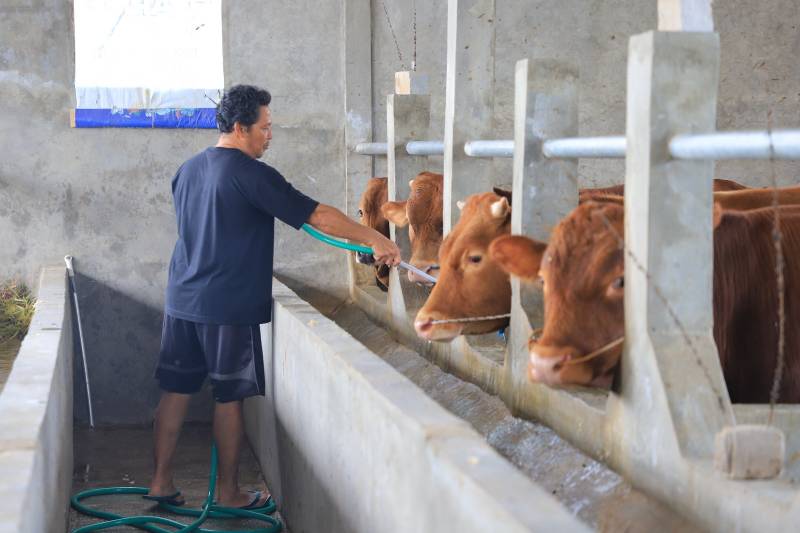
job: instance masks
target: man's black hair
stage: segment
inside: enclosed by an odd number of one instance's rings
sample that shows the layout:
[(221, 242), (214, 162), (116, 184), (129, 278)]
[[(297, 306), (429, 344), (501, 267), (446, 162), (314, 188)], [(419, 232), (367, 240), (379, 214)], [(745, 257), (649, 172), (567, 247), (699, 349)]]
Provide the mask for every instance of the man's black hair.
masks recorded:
[(272, 100), (269, 91), (250, 85), (236, 85), (227, 90), (218, 104), (216, 110), (216, 118), (218, 129), (225, 134), (233, 131), (235, 122), (239, 122), (243, 126), (249, 127), (259, 119), (260, 106), (268, 106)]

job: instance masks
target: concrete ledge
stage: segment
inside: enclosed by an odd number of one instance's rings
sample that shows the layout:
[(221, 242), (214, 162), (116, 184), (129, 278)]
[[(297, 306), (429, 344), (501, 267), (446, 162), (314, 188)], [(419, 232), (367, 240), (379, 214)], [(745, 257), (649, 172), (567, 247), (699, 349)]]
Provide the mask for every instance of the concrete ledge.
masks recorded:
[(448, 413), (403, 376), (280, 283), (275, 280), (273, 325), (262, 328), (268, 396), (246, 402), (247, 431), (266, 477), (292, 531), (372, 532), (411, 531), (587, 531), (586, 527), (563, 508), (551, 495), (539, 488), (494, 451), (467, 423)]
[(36, 309), (28, 334), (23, 341), (8, 380), (0, 396), (0, 533), (34, 532), (63, 532), (66, 527), (73, 466), (72, 411), (72, 370), (73, 350), (71, 310), (64, 266), (43, 269), (40, 279)]

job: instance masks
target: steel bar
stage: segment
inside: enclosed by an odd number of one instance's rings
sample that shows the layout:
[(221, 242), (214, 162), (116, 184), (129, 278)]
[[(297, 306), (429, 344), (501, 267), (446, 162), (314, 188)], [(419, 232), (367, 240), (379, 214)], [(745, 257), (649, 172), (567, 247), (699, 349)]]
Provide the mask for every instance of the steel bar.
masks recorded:
[(514, 140), (477, 140), (465, 143), (464, 151), (467, 156), (474, 157), (513, 157), (514, 145)]
[(77, 287), (73, 265), (73, 258), (70, 254), (64, 257), (73, 292), (73, 296), (76, 314), (83, 366), (90, 425), (91, 429), (95, 427), (93, 414), (92, 399), (88, 373), (88, 369), (84, 339), (78, 298)]
[(441, 141), (411, 141), (406, 144), (406, 152), (410, 155), (428, 156), (439, 155), (444, 155), (444, 143)]
[(778, 130), (771, 133), (764, 131), (719, 132), (704, 134), (691, 134), (675, 136), (670, 142), (669, 147), (672, 157), (679, 159), (711, 159), (715, 160), (736, 159), (800, 159), (800, 130)]
[(359, 143), (355, 148), (355, 153), (363, 155), (382, 156), (386, 156), (388, 152), (388, 144), (384, 142), (372, 142), (368, 143)]
[(545, 157), (550, 158), (568, 159), (581, 158), (625, 158), (626, 152), (626, 138), (622, 136), (606, 136), (602, 137), (582, 137), (555, 139), (548, 140), (543, 143), (542, 150)]

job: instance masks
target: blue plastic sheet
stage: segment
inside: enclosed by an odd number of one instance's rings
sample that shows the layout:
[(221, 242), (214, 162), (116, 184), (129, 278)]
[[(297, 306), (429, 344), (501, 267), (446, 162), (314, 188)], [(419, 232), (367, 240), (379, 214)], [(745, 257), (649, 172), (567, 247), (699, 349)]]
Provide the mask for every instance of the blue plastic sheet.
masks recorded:
[(175, 108), (168, 109), (75, 109), (75, 116), (74, 127), (79, 128), (181, 128), (204, 129), (216, 129), (216, 108)]

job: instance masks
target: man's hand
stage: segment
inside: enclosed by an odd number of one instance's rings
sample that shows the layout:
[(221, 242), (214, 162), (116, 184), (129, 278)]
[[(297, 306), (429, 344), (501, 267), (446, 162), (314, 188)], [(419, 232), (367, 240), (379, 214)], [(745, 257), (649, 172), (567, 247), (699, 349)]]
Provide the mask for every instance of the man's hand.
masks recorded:
[(377, 264), (385, 264), (389, 266), (397, 266), (401, 261), (400, 249), (396, 244), (379, 233), (373, 230), (375, 237), (370, 246), (373, 250), (375, 259)]
[(320, 204), (311, 215), (307, 222), (314, 227), (323, 232), (333, 236), (346, 238), (359, 243), (365, 243), (373, 249), (375, 259), (377, 263), (396, 267), (401, 261), (400, 251), (396, 244), (378, 232), (370, 228), (352, 220), (339, 210), (328, 205)]

